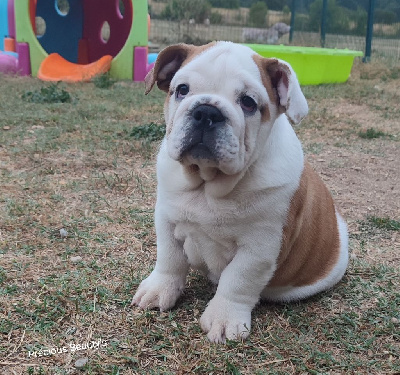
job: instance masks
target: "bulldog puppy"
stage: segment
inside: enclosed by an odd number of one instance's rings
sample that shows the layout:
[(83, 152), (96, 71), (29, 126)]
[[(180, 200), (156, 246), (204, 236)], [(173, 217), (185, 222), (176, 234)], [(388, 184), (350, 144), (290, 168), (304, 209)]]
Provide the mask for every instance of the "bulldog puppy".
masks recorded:
[(202, 271), (218, 288), (199, 321), (211, 342), (221, 343), (228, 339), (244, 339), (249, 335), (251, 324), (251, 311), (260, 299), (285, 302), (306, 298), (331, 287), (342, 278), (348, 264), (348, 238), (346, 224), (336, 210), (331, 196), (323, 182), (304, 159), (301, 145), (291, 125), (299, 123), (309, 110), (293, 69), (284, 61), (263, 58), (247, 47), (227, 42), (218, 42), (199, 47), (181, 44), (168, 47), (159, 54), (152, 71), (146, 76), (146, 94), (156, 85), (167, 94), (164, 108), (166, 125), (166, 134), (161, 146), (157, 161), (158, 186), (155, 219), (157, 238), (157, 260), (154, 270), (140, 285), (131, 303), (144, 309), (157, 307), (162, 311), (172, 308), (183, 291), (189, 266)]

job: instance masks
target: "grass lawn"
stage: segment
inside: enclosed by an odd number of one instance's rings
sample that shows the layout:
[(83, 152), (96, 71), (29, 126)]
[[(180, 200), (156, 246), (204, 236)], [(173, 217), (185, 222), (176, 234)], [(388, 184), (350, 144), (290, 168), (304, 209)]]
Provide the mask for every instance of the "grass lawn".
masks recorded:
[(140, 281), (150, 273), (155, 261), (156, 252), (153, 219), (156, 186), (155, 157), (163, 127), (162, 111), (164, 95), (156, 90), (145, 97), (143, 83), (109, 82), (103, 78), (95, 83), (51, 85), (31, 78), (0, 76), (0, 374), (372, 374), (394, 374), (400, 371), (400, 68), (377, 63), (366, 65), (357, 63), (348, 84), (303, 87), (310, 106), (310, 114), (297, 129), (309, 161), (322, 176), (349, 225), (351, 260), (346, 275), (336, 288), (300, 303), (258, 305), (253, 312), (252, 333), (247, 341), (215, 345), (209, 343), (199, 327), (199, 319), (213, 293), (209, 283), (196, 272), (189, 273), (187, 289), (175, 308), (170, 312), (143, 311), (130, 307), (130, 301)]

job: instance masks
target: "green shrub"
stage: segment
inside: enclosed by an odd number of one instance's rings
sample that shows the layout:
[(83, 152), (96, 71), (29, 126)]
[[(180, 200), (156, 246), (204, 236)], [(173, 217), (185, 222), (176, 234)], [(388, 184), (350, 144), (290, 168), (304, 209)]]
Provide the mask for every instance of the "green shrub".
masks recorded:
[(358, 133), (359, 137), (366, 139), (372, 139), (382, 137), (386, 134), (381, 131), (378, 131), (373, 128), (370, 128), (365, 131), (361, 131)]
[(72, 101), (71, 95), (65, 90), (59, 87), (59, 82), (57, 83), (52, 83), (48, 86), (42, 87), (40, 90), (28, 91), (22, 94), (22, 99), (29, 102), (38, 103), (66, 103)]
[(213, 25), (217, 25), (221, 23), (222, 21), (222, 15), (220, 13), (216, 12), (212, 12), (210, 16), (210, 23)]
[(249, 13), (249, 21), (251, 25), (251, 26), (258, 27), (266, 27), (266, 17), (268, 12), (268, 8), (266, 4), (262, 1), (258, 1), (251, 6)]
[(97, 88), (106, 89), (110, 88), (116, 81), (113, 79), (111, 79), (109, 73), (105, 73), (107, 74), (103, 74), (95, 76), (92, 80), (92, 81)]
[(370, 216), (369, 218), (368, 216), (368, 221), (378, 228), (387, 230), (392, 231), (400, 231), (400, 221), (395, 220), (387, 217), (382, 218), (380, 217)]
[(309, 26), (309, 16), (305, 14), (302, 14), (298, 13), (300, 14), (295, 14), (295, 24), (294, 29), (298, 31), (304, 31), (308, 30)]
[(150, 141), (155, 141), (163, 139), (163, 138), (165, 134), (165, 125), (158, 125), (154, 123), (152, 123), (145, 125), (137, 126), (132, 129), (131, 136), (135, 139), (142, 139)]

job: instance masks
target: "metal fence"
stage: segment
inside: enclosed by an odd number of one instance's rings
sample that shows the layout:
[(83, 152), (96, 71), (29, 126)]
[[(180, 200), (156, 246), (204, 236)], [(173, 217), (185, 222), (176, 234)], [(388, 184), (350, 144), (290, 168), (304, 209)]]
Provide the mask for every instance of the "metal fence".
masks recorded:
[[(253, 10), (254, 7), (241, 7), (233, 9), (210, 7), (207, 0), (149, 0), (149, 8), (151, 17), (150, 44), (158, 48), (169, 44), (181, 42), (200, 44), (215, 40), (227, 40), (240, 43), (247, 42), (254, 42), (264, 44), (281, 44), (320, 47), (321, 43), (328, 48), (344, 48), (365, 51), (366, 45), (366, 35), (368, 14), (367, 9), (358, 4), (368, 0), (361, 1), (353, 0), (348, 2), (353, 4), (352, 8), (345, 7), (338, 5), (336, 0), (329, 0), (325, 2), (321, 0), (292, 0), (280, 10), (269, 10), (264, 15), (265, 7), (259, 5), (259, 9)], [(400, 61), (400, 0), (394, 0), (393, 4), (399, 3), (398, 9), (392, 11), (384, 9), (389, 0), (375, 0), (375, 5), (372, 46), (372, 58), (387, 58), (396, 61)], [(290, 42), (288, 29), (283, 28), (282, 24), (292, 25), (292, 33)], [(322, 19), (323, 3), (327, 4), (326, 21)], [(321, 25), (325, 30), (324, 41), (321, 40)], [(295, 4), (294, 11), (292, 20), (293, 3)]]

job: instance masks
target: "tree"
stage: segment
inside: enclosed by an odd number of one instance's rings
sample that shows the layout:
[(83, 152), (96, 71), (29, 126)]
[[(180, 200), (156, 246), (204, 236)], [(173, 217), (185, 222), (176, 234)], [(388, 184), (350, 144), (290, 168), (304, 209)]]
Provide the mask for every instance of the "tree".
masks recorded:
[(210, 3), (206, 0), (171, 0), (166, 7), (161, 15), (161, 17), (166, 19), (179, 21), (184, 20), (194, 19), (198, 23), (203, 23), (205, 19), (210, 17), (211, 11), (211, 7)]
[(368, 16), (367, 12), (364, 8), (360, 7), (358, 7), (356, 11), (354, 13), (354, 17), (356, 25), (356, 26), (353, 31), (355, 34), (360, 35), (366, 35), (367, 26), (367, 22)]
[(281, 11), (284, 6), (289, 4), (287, 0), (265, 0), (266, 6), (267, 4), (268, 9), (279, 11)]
[[(291, 0), (263, 0), (263, 2), (267, 5), (268, 9), (274, 10), (281, 11), (284, 6), (288, 6), (291, 4)], [(240, 0), (240, 6), (249, 8), (254, 4), (261, 0)]]
[(238, 0), (210, 0), (212, 7), (220, 8), (233, 9), (238, 9), (240, 6), (240, 1)]
[[(336, 0), (328, 0), (327, 9), (327, 31), (333, 33), (348, 33), (350, 26), (350, 18), (349, 16), (350, 12), (348, 9), (341, 7), (336, 4)], [(310, 5), (309, 20), (309, 29), (312, 31), (319, 31), (321, 26), (322, 8), (323, 4), (323, 0), (316, 0)]]
[(251, 6), (254, 2), (254, 0), (240, 0), (240, 5), (241, 7), (250, 8)]
[(374, 14), (374, 22), (379, 23), (386, 24), (390, 24), (395, 23), (397, 19), (397, 15), (393, 11), (385, 10), (378, 8), (376, 8)]
[(257, 27), (266, 27), (266, 17), (268, 12), (268, 8), (266, 4), (262, 1), (258, 1), (258, 2), (253, 4), (250, 9), (249, 14), (249, 20), (251, 25)]

